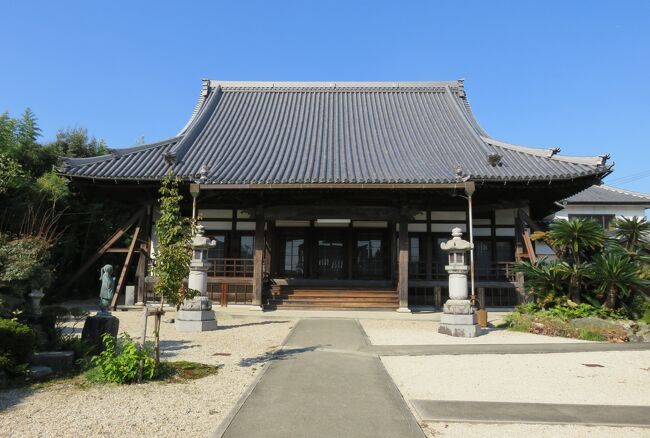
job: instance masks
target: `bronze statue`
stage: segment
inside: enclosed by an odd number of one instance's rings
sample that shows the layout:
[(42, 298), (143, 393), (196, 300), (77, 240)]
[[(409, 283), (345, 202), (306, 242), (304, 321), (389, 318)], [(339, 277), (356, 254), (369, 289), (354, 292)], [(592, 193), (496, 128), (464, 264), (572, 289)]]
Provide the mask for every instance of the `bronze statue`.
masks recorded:
[(98, 312), (98, 315), (110, 315), (108, 308), (112, 299), (114, 293), (115, 283), (115, 277), (112, 277), (113, 270), (112, 266), (108, 264), (102, 267), (100, 276), (101, 286), (99, 298), (100, 298), (99, 302), (100, 312)]

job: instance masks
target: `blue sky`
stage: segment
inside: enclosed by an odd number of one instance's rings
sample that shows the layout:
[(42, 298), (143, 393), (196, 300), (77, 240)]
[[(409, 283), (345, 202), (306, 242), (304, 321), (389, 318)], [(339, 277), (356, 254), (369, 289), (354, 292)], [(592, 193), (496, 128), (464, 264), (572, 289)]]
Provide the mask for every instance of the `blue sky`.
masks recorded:
[(443, 80), (465, 78), (469, 99), (481, 124), (493, 137), (514, 143), (544, 147), (561, 147), (564, 154), (587, 155), (610, 153), (617, 166), (607, 182), (635, 190), (650, 192), (650, 141), (648, 137), (650, 90), (650, 1), (433, 1), (205, 2), (191, 1), (176, 2), (114, 1), (109, 2), (35, 1), (5, 2), (0, 15), (0, 39), (3, 47), (0, 64), (0, 111), (16, 116), (27, 106), (37, 114), (45, 140), (52, 139), (59, 128), (85, 126), (93, 136), (104, 138), (111, 147), (130, 147), (143, 135), (147, 143), (175, 135), (188, 119), (199, 91), (201, 79), (334, 81), (357, 80)]

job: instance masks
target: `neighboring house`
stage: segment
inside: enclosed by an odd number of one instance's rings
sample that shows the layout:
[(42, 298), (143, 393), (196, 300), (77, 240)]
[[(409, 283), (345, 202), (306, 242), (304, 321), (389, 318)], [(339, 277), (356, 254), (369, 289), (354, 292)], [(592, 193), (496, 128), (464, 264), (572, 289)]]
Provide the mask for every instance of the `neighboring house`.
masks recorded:
[[(402, 308), (417, 305), (441, 305), (447, 294), (446, 256), (439, 244), (450, 238), (450, 230), (457, 225), (466, 233), (473, 222), (477, 287), (485, 305), (513, 305), (520, 299), (521, 280), (514, 282), (511, 266), (516, 259), (530, 255), (533, 246), (526, 240), (528, 225), (557, 210), (555, 203), (600, 182), (611, 170), (606, 156), (578, 157), (558, 155), (559, 150), (518, 146), (492, 138), (480, 127), (470, 109), (463, 82), (317, 83), (224, 82), (205, 80), (193, 115), (179, 134), (165, 141), (114, 151), (107, 156), (66, 160), (60, 172), (74, 180), (81, 190), (133, 201), (138, 229), (150, 230), (159, 180), (169, 172), (182, 177), (187, 201), (183, 207), (189, 216), (193, 210), (190, 192), (209, 235), (218, 242), (210, 252), (209, 295), (216, 303), (275, 307)], [(140, 301), (145, 297), (144, 281), (150, 245), (137, 253), (136, 282)], [(473, 205), (473, 218), (467, 213)]]
[[(557, 219), (589, 218), (599, 223), (606, 229), (610, 227), (614, 219), (618, 217), (631, 218), (636, 217), (641, 218), (646, 216), (645, 210), (650, 208), (650, 195), (627, 190), (605, 185), (594, 185), (574, 195), (560, 201), (556, 204), (562, 209), (546, 217), (547, 222)], [(544, 243), (537, 240), (535, 247), (536, 254), (541, 257), (555, 258), (554, 251)]]
[(570, 219), (574, 218), (587, 217), (595, 220), (608, 228), (615, 217), (623, 217), (627, 218), (638, 217), (645, 217), (645, 210), (650, 208), (650, 195), (604, 185), (595, 185), (585, 190), (563, 200), (558, 203), (564, 208), (554, 214), (554, 218)]

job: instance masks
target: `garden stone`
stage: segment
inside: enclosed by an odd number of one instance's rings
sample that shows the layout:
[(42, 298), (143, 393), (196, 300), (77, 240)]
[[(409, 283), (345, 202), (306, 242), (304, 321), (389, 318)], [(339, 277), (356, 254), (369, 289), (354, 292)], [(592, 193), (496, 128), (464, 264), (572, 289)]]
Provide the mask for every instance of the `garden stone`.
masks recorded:
[(100, 353), (105, 349), (101, 338), (104, 333), (109, 333), (116, 338), (119, 330), (119, 319), (113, 316), (107, 316), (97, 315), (86, 318), (82, 332), (82, 339), (92, 346), (91, 354), (96, 355)]
[(572, 320), (574, 326), (578, 328), (585, 329), (617, 329), (622, 326), (616, 322), (602, 319), (594, 317), (586, 317)]
[(30, 371), (29, 375), (32, 380), (42, 380), (46, 379), (51, 376), (53, 372), (52, 368), (45, 366), (32, 366), (29, 371)]
[(650, 342), (650, 329), (644, 329), (636, 332), (636, 333), (629, 336), (629, 341), (632, 342)]
[(70, 369), (74, 366), (74, 351), (56, 351), (52, 352), (46, 352), (34, 353), (30, 363), (35, 366), (46, 366), (52, 369), (53, 371), (58, 372), (64, 371)]

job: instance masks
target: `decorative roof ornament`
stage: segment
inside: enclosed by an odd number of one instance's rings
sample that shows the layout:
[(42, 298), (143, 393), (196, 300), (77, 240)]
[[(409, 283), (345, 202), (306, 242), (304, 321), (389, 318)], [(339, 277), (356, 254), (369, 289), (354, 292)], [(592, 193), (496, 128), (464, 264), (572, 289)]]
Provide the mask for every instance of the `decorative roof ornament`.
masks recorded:
[(502, 160), (503, 156), (497, 153), (492, 153), (488, 155), (488, 163), (493, 167), (501, 166), (503, 165)]
[(603, 154), (605, 155), (600, 155), (598, 156), (601, 160), (599, 164), (597, 165), (601, 166), (604, 166), (609, 159), (611, 158), (610, 154)]
[(549, 153), (547, 157), (548, 158), (552, 158), (552, 157), (560, 152), (561, 152), (561, 148), (557, 147), (549, 149)]
[(197, 178), (196, 181), (198, 183), (204, 183), (207, 181), (208, 175), (210, 169), (208, 165), (207, 164), (203, 164), (199, 171), (195, 176)]

